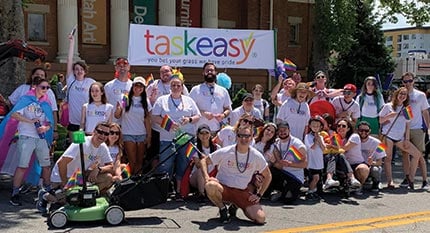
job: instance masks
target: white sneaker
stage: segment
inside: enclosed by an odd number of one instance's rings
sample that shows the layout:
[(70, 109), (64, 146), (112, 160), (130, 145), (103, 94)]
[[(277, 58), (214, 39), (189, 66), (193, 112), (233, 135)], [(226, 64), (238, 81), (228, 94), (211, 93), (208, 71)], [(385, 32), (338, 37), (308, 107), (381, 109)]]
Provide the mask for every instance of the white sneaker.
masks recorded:
[(361, 183), (355, 178), (352, 178), (350, 181), (352, 189), (353, 188), (359, 188), (361, 187)]
[(340, 182), (336, 180), (331, 179), (327, 179), (324, 185), (323, 184), (323, 189), (327, 189), (333, 187), (338, 187), (340, 184)]

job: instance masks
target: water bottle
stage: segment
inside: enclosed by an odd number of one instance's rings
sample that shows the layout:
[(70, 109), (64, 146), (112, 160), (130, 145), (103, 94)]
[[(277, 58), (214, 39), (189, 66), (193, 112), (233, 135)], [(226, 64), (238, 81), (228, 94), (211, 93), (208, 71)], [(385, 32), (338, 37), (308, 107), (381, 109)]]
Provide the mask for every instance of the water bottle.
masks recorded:
[[(36, 128), (37, 129), (41, 127), (42, 126), (40, 122), (41, 121), (37, 121), (35, 122), (34, 123), (34, 124)], [(45, 133), (44, 132), (42, 133), (38, 133), (40, 139), (44, 139), (45, 137)]]

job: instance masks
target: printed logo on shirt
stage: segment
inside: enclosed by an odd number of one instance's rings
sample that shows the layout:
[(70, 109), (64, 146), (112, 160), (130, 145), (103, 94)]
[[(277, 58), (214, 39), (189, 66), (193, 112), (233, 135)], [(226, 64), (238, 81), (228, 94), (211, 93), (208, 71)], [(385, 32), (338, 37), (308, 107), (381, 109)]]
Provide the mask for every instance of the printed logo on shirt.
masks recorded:
[(96, 111), (88, 111), (88, 115), (90, 116), (103, 117), (104, 117), (108, 114), (104, 111), (98, 111), (94, 110)]
[(113, 92), (115, 95), (128, 94), (128, 90), (122, 89), (113, 89)]
[(296, 108), (290, 108), (290, 112), (293, 113), (300, 115), (304, 115), (307, 113), (303, 110), (300, 110)]
[(250, 163), (242, 162), (238, 162), (236, 166), (236, 161), (228, 160), (227, 162), (227, 166), (230, 168), (239, 168), (242, 172), (244, 169), (248, 169), (251, 165)]
[(79, 92), (86, 92), (86, 88), (84, 87), (82, 87), (74, 86), (74, 89)]
[(98, 155), (94, 155), (88, 154), (90, 155), (87, 155), (88, 160), (93, 161), (95, 161), (99, 159), (101, 157)]

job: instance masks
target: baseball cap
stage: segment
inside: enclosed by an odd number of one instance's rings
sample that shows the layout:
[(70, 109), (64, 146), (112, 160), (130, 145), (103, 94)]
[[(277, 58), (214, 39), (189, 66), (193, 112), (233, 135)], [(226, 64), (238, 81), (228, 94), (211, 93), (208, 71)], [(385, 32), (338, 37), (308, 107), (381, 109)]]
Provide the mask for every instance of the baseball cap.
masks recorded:
[(346, 84), (343, 89), (345, 90), (349, 90), (353, 92), (354, 93), (356, 93), (357, 89), (355, 85), (351, 84)]
[(208, 132), (206, 133), (211, 133), (209, 126), (205, 124), (203, 124), (199, 126), (197, 132), (197, 133)]
[(133, 84), (138, 83), (142, 84), (142, 85), (146, 86), (146, 82), (144, 78), (140, 76), (136, 77), (133, 79)]
[(244, 95), (242, 101), (246, 101), (245, 100), (250, 98), (250, 99), (254, 100), (254, 98), (252, 94), (251, 93), (247, 93), (245, 94)]

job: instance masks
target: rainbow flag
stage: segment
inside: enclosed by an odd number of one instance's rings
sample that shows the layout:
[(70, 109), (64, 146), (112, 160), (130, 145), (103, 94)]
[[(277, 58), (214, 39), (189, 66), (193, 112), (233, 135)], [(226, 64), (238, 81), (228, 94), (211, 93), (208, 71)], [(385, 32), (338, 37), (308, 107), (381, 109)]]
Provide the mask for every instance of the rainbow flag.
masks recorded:
[(259, 126), (261, 127), (255, 127), (254, 130), (254, 136), (258, 136), (263, 130), (264, 126)]
[(290, 155), (292, 156), (295, 162), (298, 162), (304, 159), (304, 155), (301, 154), (299, 150), (295, 147), (294, 146), (290, 146), (290, 147), (287, 153), (287, 156)]
[(122, 107), (125, 108), (129, 105), (129, 99), (128, 94), (123, 94), (122, 97)]
[(166, 131), (170, 131), (171, 127), (172, 128), (174, 122), (166, 113), (163, 118), (161, 124), (160, 123), (161, 128), (165, 129)]
[(72, 175), (69, 179), (65, 186), (64, 185), (64, 189), (69, 189), (78, 185), (83, 185), (83, 177), (81, 172), (80, 169), (77, 169)]
[(185, 154), (187, 158), (193, 157), (196, 153), (198, 153), (197, 149), (196, 149), (192, 143), (188, 143), (188, 145), (186, 149)]
[(380, 143), (376, 149), (376, 152), (379, 153), (384, 153), (386, 150), (387, 146), (385, 144), (381, 143)]
[(340, 136), (340, 135), (335, 133), (330, 139), (332, 145), (339, 147), (342, 145), (342, 140)]
[(291, 71), (295, 71), (297, 70), (297, 66), (290, 60), (286, 58), (284, 60), (284, 66), (285, 70)]
[(127, 164), (126, 167), (125, 166), (121, 172), (122, 179), (123, 178), (125, 179), (130, 177), (131, 175), (131, 168), (129, 164)]
[(148, 86), (154, 82), (154, 78), (152, 73), (151, 73), (145, 78), (146, 84), (146, 86)]
[(405, 118), (407, 120), (411, 120), (413, 117), (412, 107), (409, 105), (402, 110)]

